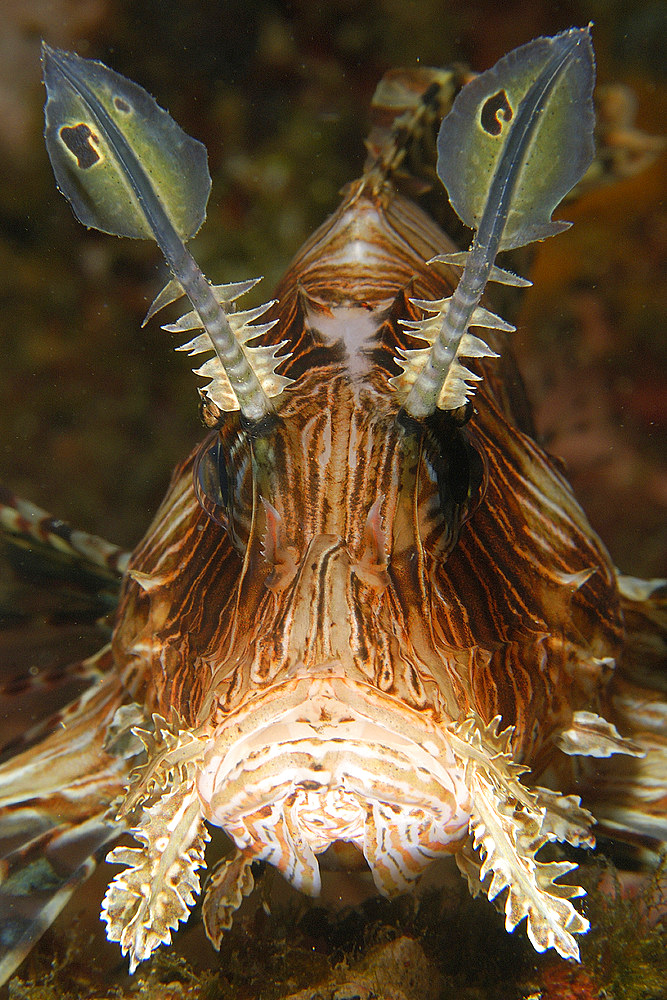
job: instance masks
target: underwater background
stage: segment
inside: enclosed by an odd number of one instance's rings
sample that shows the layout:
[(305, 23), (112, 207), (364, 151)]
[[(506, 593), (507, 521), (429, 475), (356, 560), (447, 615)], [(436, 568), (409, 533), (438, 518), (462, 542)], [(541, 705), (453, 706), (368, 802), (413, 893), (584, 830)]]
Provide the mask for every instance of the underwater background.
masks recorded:
[[(213, 182), (207, 223), (191, 246), (202, 268), (216, 283), (265, 274), (259, 294), (265, 299), (301, 244), (337, 205), (339, 189), (362, 171), (370, 98), (388, 67), (464, 63), (479, 71), (530, 38), (592, 21), (599, 82), (627, 84), (637, 99), (636, 127), (654, 136), (665, 129), (667, 3), (608, 0), (587, 3), (397, 0), (263, 0), (151, 0), (5, 0), (0, 6), (0, 326), (3, 365), (0, 380), (0, 476), (14, 491), (77, 526), (129, 547), (138, 541), (164, 493), (172, 468), (202, 436), (191, 368), (155, 322), (140, 331), (141, 319), (164, 277), (155, 245), (85, 232), (57, 192), (43, 142), (39, 39), (99, 59), (147, 88), (187, 132), (207, 145)], [(463, 879), (419, 902), (374, 900), (331, 913), (306, 899), (265, 891), (270, 913), (255, 899), (216, 957), (205, 941), (196, 917), (175, 943), (129, 979), (116, 946), (107, 944), (97, 917), (105, 872), (64, 913), (10, 988), (12, 998), (103, 997), (113, 981), (116, 996), (231, 998), (314, 998), (540, 998), (595, 997), (642, 1000), (667, 996), (667, 967), (655, 884), (638, 900), (620, 899), (614, 874), (601, 864), (590, 873), (592, 889), (602, 878), (610, 893), (595, 892), (586, 906), (596, 928), (583, 942), (583, 967), (574, 969), (554, 955), (536, 956), (520, 931), (509, 937), (490, 905), (469, 900)], [(516, 347), (543, 441), (564, 460), (578, 496), (621, 570), (643, 577), (667, 572), (667, 386), (666, 165), (665, 155), (646, 170), (561, 208), (558, 214), (576, 223), (568, 233), (541, 246), (517, 321)], [(330, 976), (339, 961), (349, 970), (339, 982)]]

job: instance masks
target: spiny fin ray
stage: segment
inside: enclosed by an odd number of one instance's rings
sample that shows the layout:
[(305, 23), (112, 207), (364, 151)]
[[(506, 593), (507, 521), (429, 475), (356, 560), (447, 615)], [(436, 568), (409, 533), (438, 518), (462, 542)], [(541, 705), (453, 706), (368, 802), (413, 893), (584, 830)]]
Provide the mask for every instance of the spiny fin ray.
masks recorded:
[[(474, 395), (475, 386), (482, 378), (461, 363), (460, 358), (498, 358), (498, 354), (481, 338), (467, 332), (462, 337), (457, 356), (452, 363), (449, 374), (438, 399), (438, 407), (442, 409), (453, 409), (462, 405)], [(443, 316), (447, 310), (450, 298), (434, 301), (411, 299), (410, 303), (416, 307), (435, 314), (422, 320), (404, 320), (401, 324), (412, 336), (422, 338), (432, 345), (437, 338)], [(407, 392), (411, 388), (427, 360), (431, 350), (430, 346), (426, 348), (408, 349), (399, 349), (395, 361), (403, 370), (389, 382), (400, 391)], [(500, 317), (481, 307), (476, 307), (471, 325), (511, 332), (515, 329)]]
[[(293, 380), (277, 374), (276, 369), (289, 356), (284, 354), (278, 356), (278, 352), (284, 348), (287, 340), (271, 345), (249, 346), (249, 342), (262, 337), (274, 327), (277, 319), (260, 325), (256, 322), (276, 303), (271, 301), (247, 310), (234, 311), (234, 301), (251, 289), (260, 278), (243, 282), (214, 286), (212, 290), (225, 312), (231, 329), (244, 354), (250, 363), (264, 391), (269, 398), (279, 395)], [(222, 410), (231, 411), (239, 408), (238, 401), (224, 367), (218, 357), (213, 343), (197, 311), (191, 310), (174, 323), (167, 324), (162, 327), (166, 332), (177, 334), (200, 330), (200, 334), (174, 349), (194, 356), (212, 351), (214, 356), (192, 371), (197, 375), (211, 380), (200, 390)]]
[[(178, 280), (172, 277), (154, 299), (142, 322), (142, 327), (146, 325), (159, 311), (181, 298), (186, 294)], [(215, 298), (221, 303), (229, 303), (233, 302), (251, 289), (262, 280), (261, 276), (243, 281), (211, 286)]]
[[(528, 279), (500, 267), (493, 265), (490, 272), (488, 280), (506, 285), (518, 287), (531, 287), (533, 283)], [(469, 251), (463, 251), (437, 255), (427, 261), (428, 264), (437, 263), (445, 263), (451, 266), (463, 268), (467, 262), (469, 255)]]

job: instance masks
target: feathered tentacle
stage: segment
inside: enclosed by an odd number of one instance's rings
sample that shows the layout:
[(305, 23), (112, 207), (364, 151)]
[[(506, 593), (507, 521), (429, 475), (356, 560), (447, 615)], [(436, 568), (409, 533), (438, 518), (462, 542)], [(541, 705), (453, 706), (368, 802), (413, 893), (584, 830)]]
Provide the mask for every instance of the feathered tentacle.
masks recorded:
[(153, 719), (153, 731), (146, 729), (136, 730), (148, 753), (148, 763), (136, 775), (117, 815), (121, 821), (129, 814), (133, 816), (132, 834), (140, 846), (115, 848), (108, 856), (108, 862), (127, 866), (110, 882), (102, 906), (102, 919), (106, 922), (108, 940), (119, 941), (123, 954), (129, 954), (131, 972), (161, 944), (170, 942), (172, 933), (181, 921), (185, 921), (200, 889), (198, 870), (204, 865), (205, 846), (210, 837), (203, 820), (196, 784), (196, 764), (201, 757), (203, 746), (189, 731), (171, 727), (157, 714)]
[(485, 726), (472, 715), (450, 728), (449, 734), (456, 754), (465, 766), (473, 803), (470, 823), (471, 843), (456, 856), (460, 869), (465, 874), (474, 896), (483, 890), (492, 901), (507, 889), (503, 906), (506, 917), (506, 929), (511, 932), (525, 917), (529, 938), (538, 952), (553, 948), (565, 958), (579, 958), (579, 949), (574, 936), (588, 930), (588, 922), (573, 906), (569, 899), (584, 894), (580, 887), (555, 881), (578, 866), (568, 861), (545, 863), (536, 860), (537, 851), (550, 839), (577, 844), (590, 842), (590, 827), (593, 817), (580, 807), (578, 799), (567, 799), (554, 792), (524, 787), (518, 777), (528, 769), (513, 760), (511, 749), (512, 726), (499, 732), (500, 716)]

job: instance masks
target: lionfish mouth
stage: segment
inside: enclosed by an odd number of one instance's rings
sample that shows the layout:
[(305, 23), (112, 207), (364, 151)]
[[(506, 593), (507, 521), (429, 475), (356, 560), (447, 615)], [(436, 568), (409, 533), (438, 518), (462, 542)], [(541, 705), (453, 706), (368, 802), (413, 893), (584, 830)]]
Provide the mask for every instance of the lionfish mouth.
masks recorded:
[(298, 889), (314, 896), (320, 892), (320, 874), (317, 856), (338, 840), (355, 844), (364, 855), (379, 891), (388, 896), (406, 891), (435, 857), (454, 851), (468, 831), (472, 802), (462, 769), (442, 732), (413, 710), (397, 706), (394, 699), (360, 683), (333, 674), (313, 679), (312, 674), (274, 687), (249, 707), (229, 718), (210, 742), (197, 781), (204, 817), (225, 830), (245, 857), (272, 863)]

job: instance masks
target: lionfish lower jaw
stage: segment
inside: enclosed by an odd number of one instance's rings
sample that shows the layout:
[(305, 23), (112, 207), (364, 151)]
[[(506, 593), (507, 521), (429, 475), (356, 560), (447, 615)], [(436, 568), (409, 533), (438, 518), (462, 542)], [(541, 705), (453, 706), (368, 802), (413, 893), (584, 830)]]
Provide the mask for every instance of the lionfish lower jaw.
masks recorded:
[[(315, 896), (321, 891), (317, 856), (338, 840), (354, 843), (364, 855), (379, 891), (388, 896), (408, 889), (434, 857), (453, 851), (467, 833), (472, 803), (464, 772), (435, 726), (428, 740), (407, 711), (401, 725), (390, 729), (386, 724), (386, 707), (365, 700), (363, 688), (333, 674), (325, 678), (299, 677), (275, 692), (251, 716), (237, 718), (210, 741), (196, 781), (204, 817), (225, 830), (245, 857), (264, 860), (277, 867), (296, 888)], [(260, 731), (256, 727), (257, 711), (268, 719)]]
[(274, 742), (252, 752), (242, 768), (240, 763), (228, 769), (226, 759), (213, 754), (199, 777), (198, 790), (206, 818), (225, 829), (245, 857), (270, 862), (296, 889), (315, 897), (322, 887), (317, 857), (338, 841), (355, 844), (365, 857), (378, 890), (388, 897), (408, 890), (435, 857), (454, 851), (467, 834), (472, 804), (462, 770), (454, 765), (436, 768), (441, 774), (430, 773), (425, 766), (415, 767), (410, 751), (387, 750), (376, 741), (381, 734), (368, 732), (368, 740), (346, 741), (346, 752), (341, 754), (339, 738), (302, 729), (278, 754)]
[(333, 677), (298, 684), (298, 703), (282, 691), (278, 699), (282, 708), (260, 733), (241, 718), (232, 728), (234, 738), (225, 740), (222, 733), (211, 741), (198, 772), (197, 789), (204, 816), (227, 831), (236, 844), (237, 854), (223, 865), (212, 896), (205, 905), (215, 941), (250, 887), (248, 867), (255, 858), (270, 862), (300, 891), (316, 896), (320, 890), (319, 855), (335, 842), (352, 842), (364, 855), (378, 890), (388, 897), (409, 889), (434, 859), (452, 852), (475, 894), (484, 891), (492, 900), (502, 893), (508, 931), (526, 918), (528, 935), (538, 951), (553, 947), (564, 957), (579, 958), (575, 937), (589, 926), (570, 901), (584, 890), (555, 881), (577, 866), (567, 861), (540, 863), (534, 856), (548, 840), (591, 846), (593, 816), (581, 807), (578, 798), (524, 785), (518, 780), (527, 768), (514, 762), (511, 747), (512, 728), (499, 731), (499, 718), (486, 725), (473, 714), (449, 726), (416, 733), (409, 710), (387, 728), (386, 715), (377, 704), (364, 703), (362, 686)]

